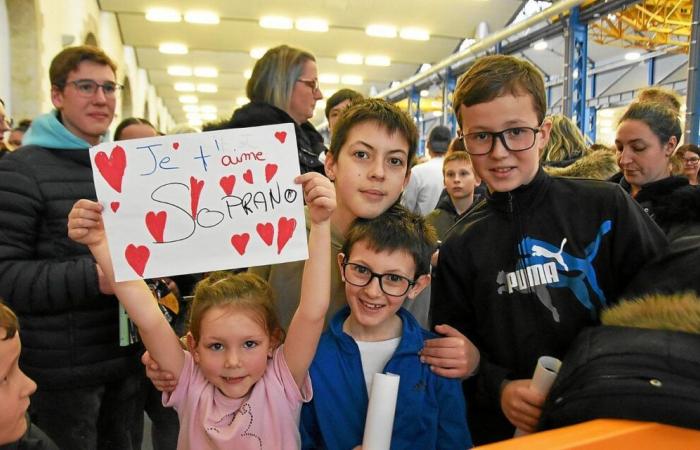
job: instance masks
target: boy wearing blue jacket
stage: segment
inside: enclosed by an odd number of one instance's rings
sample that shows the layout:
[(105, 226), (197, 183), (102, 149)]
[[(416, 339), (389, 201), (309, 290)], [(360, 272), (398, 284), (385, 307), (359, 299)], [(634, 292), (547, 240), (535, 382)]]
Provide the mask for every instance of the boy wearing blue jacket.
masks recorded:
[(357, 219), (350, 228), (338, 260), (345, 287), (348, 306), (337, 313), (322, 336), (310, 372), (315, 398), (303, 407), (301, 425), (303, 449), (350, 449), (362, 443), (369, 394), (374, 373), (388, 372), (401, 376), (391, 443), (391, 449), (462, 449), (471, 447), (471, 439), (465, 418), (466, 411), (459, 380), (444, 378), (433, 373), (428, 364), (421, 363), (418, 355), (424, 340), (433, 337), (430, 332), (422, 329), (412, 315), (401, 307), (405, 299), (416, 297), (430, 282), (429, 261), (436, 244), (435, 232), (422, 217), (413, 214), (400, 205), (395, 205), (374, 219)]

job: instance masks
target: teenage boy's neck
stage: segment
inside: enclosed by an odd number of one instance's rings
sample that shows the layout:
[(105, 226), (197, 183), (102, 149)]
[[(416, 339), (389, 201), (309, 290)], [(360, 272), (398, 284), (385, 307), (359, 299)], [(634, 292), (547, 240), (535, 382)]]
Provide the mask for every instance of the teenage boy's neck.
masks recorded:
[(344, 332), (352, 337), (355, 341), (370, 342), (375, 342), (384, 341), (395, 338), (401, 337), (402, 333), (402, 319), (396, 314), (393, 315), (374, 327), (365, 327), (356, 320), (351, 312), (350, 316), (344, 322), (342, 328)]
[(471, 207), (473, 203), (474, 195), (473, 197), (473, 193), (471, 196), (461, 199), (457, 199), (451, 198), (454, 207), (458, 215), (460, 215), (467, 211)]
[(350, 212), (345, 210), (342, 206), (338, 205), (338, 206), (331, 214), (331, 218), (330, 218), (332, 227), (334, 228), (343, 236), (347, 233), (352, 223), (356, 218)]

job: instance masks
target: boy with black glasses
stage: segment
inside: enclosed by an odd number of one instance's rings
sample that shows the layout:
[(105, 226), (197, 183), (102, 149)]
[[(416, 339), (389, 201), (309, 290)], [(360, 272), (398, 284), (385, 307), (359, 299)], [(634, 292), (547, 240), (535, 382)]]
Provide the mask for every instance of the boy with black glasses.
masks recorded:
[(466, 412), (459, 381), (435, 375), (428, 364), (421, 363), (418, 355), (424, 340), (431, 337), (402, 306), (406, 298), (414, 299), (430, 282), (429, 261), (436, 244), (435, 232), (422, 217), (415, 215), (399, 205), (395, 205), (374, 219), (356, 219), (348, 231), (344, 245), (337, 261), (345, 284), (345, 293), (348, 305), (336, 314), (321, 339), (310, 371), (314, 392), (314, 399), (302, 408), (302, 448), (350, 449), (362, 443), (369, 394), (374, 373), (389, 372), (400, 376), (399, 388), (391, 444), (392, 449), (462, 449), (471, 447), (471, 439), (465, 419)]
[(551, 124), (545, 118), (546, 104), (544, 80), (532, 64), (513, 57), (500, 55), (481, 58), (460, 78), (453, 99), (462, 137), (476, 172), (489, 188), (486, 200), (477, 205), (457, 224), (441, 247), (432, 289), (432, 321), (454, 326), (478, 347), (482, 355), (477, 374), (463, 384), (470, 408), (469, 421), (476, 445), (513, 437), (514, 427), (530, 432), (535, 430), (544, 398), (528, 386), (538, 357), (546, 355), (562, 358), (573, 339), (582, 328), (597, 324), (600, 310), (615, 301), (644, 262), (664, 248), (666, 241), (661, 231), (620, 187), (605, 182), (549, 177), (539, 166), (539, 154), (548, 140)]

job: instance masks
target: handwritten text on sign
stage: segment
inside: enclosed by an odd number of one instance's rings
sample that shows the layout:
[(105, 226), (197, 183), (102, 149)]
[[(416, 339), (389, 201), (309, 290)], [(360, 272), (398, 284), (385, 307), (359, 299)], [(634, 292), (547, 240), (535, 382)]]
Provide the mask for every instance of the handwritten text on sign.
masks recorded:
[(302, 190), (292, 181), (299, 172), (295, 133), (292, 123), (268, 126), (159, 137), (101, 144), (90, 149), (97, 197), (105, 207), (103, 214), (117, 281), (203, 272), (300, 260), (307, 258), (307, 246), (304, 222)]

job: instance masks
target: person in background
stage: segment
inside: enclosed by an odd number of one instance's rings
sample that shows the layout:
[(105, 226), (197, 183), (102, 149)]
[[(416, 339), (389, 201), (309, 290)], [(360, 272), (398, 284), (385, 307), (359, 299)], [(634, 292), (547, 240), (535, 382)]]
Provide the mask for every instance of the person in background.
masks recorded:
[(690, 144), (680, 146), (676, 151), (676, 156), (677, 154), (682, 164), (682, 175), (688, 178), (690, 185), (698, 185), (698, 174), (700, 170), (700, 148), (698, 145)]
[(238, 128), (287, 123), (294, 123), (301, 174), (312, 171), (324, 174), (324, 165), (318, 158), (325, 150), (322, 136), (309, 121), (313, 116), (316, 102), (323, 98), (318, 81), (318, 71), (315, 58), (311, 53), (285, 45), (269, 49), (255, 64), (251, 76), (246, 85), (246, 94), (251, 102), (236, 110), (226, 128)]
[(633, 103), (660, 103), (673, 111), (677, 114), (680, 114), (682, 98), (676, 93), (669, 89), (651, 86), (646, 88), (641, 89)]
[(552, 125), (549, 139), (540, 156), (540, 161), (543, 166), (564, 167), (568, 166), (589, 153), (584, 136), (575, 124), (567, 116), (560, 114), (556, 114), (549, 117)]
[(453, 136), (449, 128), (438, 124), (430, 131), (426, 145), (430, 158), (427, 162), (414, 166), (411, 170), (410, 179), (402, 197), (402, 204), (414, 213), (426, 215), (435, 209), (444, 186), (442, 180), (443, 161)]
[(351, 89), (344, 88), (337, 91), (326, 100), (325, 115), (328, 122), (328, 129), (330, 134), (332, 134), (335, 125), (343, 111), (349, 107), (352, 103), (363, 100), (364, 96), (358, 92)]
[(4, 101), (0, 97), (0, 158), (6, 154), (9, 150), (5, 145), (5, 134), (12, 129), (12, 122), (11, 118), (7, 116), (5, 109), (5, 105)]
[(19, 121), (19, 122), (9, 133), (6, 140), (7, 148), (11, 151), (15, 150), (21, 146), (23, 142), (23, 138), (25, 134), (28, 130), (31, 125), (31, 120), (28, 119), (24, 119)]
[(101, 49), (90, 46), (66, 47), (55, 56), (50, 65), (51, 99), (56, 109), (34, 119), (21, 147), (0, 159), (0, 294), (17, 315), (23, 328), (24, 349), (20, 358), (20, 367), (39, 384), (30, 408), (31, 419), (63, 449), (111, 449), (130, 450), (140, 448), (143, 425), (142, 389), (143, 377), (139, 361), (142, 345), (119, 346), (119, 306), (100, 266), (96, 264), (87, 247), (73, 242), (66, 236), (67, 218), (73, 202), (80, 198), (96, 198), (89, 149), (102, 141), (113, 119), (120, 85), (116, 81), (116, 64)]

